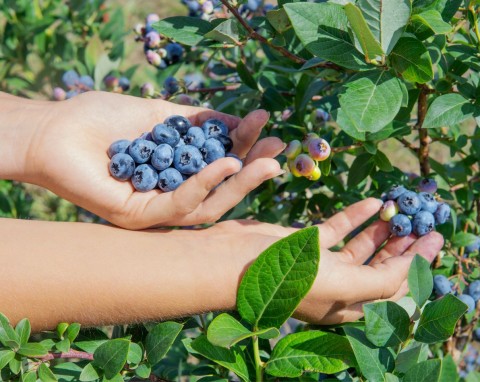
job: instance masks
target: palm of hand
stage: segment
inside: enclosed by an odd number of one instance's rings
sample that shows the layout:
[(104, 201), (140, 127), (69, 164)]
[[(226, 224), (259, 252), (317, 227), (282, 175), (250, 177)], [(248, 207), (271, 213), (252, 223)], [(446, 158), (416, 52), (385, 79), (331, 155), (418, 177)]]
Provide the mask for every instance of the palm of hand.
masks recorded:
[[(245, 194), (265, 180), (278, 174), (280, 165), (271, 158), (283, 150), (283, 144), (277, 138), (269, 138), (259, 142), (252, 148), (268, 118), (265, 112), (253, 113), (242, 122), (237, 118), (206, 109), (182, 106), (163, 101), (151, 100), (100, 92), (90, 92), (56, 105), (55, 119), (37, 134), (32, 157), (37, 160), (35, 173), (39, 174), (36, 183), (118, 225), (128, 228), (136, 229), (159, 225), (189, 225), (215, 221), (243, 198)], [(130, 182), (120, 182), (111, 177), (108, 171), (109, 159), (105, 151), (113, 141), (123, 138), (133, 140), (169, 116), (176, 114), (184, 115), (194, 124), (200, 124), (206, 119), (215, 117), (223, 120), (232, 128), (231, 133), (235, 152), (245, 159), (245, 168), (236, 175), (241, 167), (234, 158), (221, 159), (210, 165), (198, 175), (191, 178), (175, 192), (166, 193), (156, 190), (145, 193), (136, 192)], [(212, 192), (213, 188), (229, 175), (234, 176)]]

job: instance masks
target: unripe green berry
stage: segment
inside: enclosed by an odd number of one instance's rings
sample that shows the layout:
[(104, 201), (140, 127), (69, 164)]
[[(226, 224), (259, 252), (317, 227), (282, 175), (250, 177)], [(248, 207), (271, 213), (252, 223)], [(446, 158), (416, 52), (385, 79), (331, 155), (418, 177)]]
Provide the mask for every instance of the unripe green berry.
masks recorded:
[(292, 140), (287, 146), (284, 151), (285, 156), (289, 159), (293, 159), (297, 157), (302, 151), (302, 143), (298, 140)]
[(393, 216), (397, 215), (399, 213), (399, 209), (397, 204), (396, 202), (392, 200), (387, 200), (383, 205), (380, 210), (380, 219), (386, 222), (389, 222)]

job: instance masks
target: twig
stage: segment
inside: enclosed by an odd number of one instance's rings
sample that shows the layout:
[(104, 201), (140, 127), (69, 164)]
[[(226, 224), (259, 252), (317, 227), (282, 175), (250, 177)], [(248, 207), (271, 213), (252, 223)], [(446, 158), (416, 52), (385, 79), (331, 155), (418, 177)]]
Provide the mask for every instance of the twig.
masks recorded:
[(336, 147), (332, 147), (331, 150), (333, 153), (337, 153), (346, 151), (362, 147), (363, 145), (360, 143), (356, 143), (358, 144), (354, 144), (346, 146)]
[(38, 359), (43, 362), (49, 361), (55, 359), (63, 359), (76, 358), (80, 359), (93, 360), (93, 354), (81, 351), (73, 350), (71, 350), (67, 352), (55, 353), (49, 353), (43, 357), (39, 357)]
[[(480, 181), (480, 176), (476, 176), (467, 181), (468, 182), (458, 184), (451, 187), (450, 190), (452, 192), (456, 191), (463, 188), (470, 186), (470, 185), (479, 181)], [(479, 201), (476, 202), (479, 202), (480, 200)]]
[(424, 85), (423, 85), (420, 92), (418, 102), (418, 114), (417, 123), (415, 126), (419, 132), (419, 136), (420, 146), (417, 153), (418, 153), (421, 174), (425, 177), (429, 175), (430, 171), (429, 156), (429, 148), (431, 140), (428, 134), (428, 130), (422, 128), (425, 118), (427, 110), (427, 100), (429, 89)]
[(242, 85), (238, 84), (234, 84), (236, 85), (229, 85), (216, 87), (208, 88), (204, 88), (188, 89), (188, 92), (207, 93), (213, 93), (221, 91), (231, 91), (236, 90)]
[(419, 148), (415, 147), (412, 143), (405, 139), (406, 138), (400, 137), (402, 138), (397, 138), (398, 141), (402, 143), (405, 147), (413, 151), (418, 154)]

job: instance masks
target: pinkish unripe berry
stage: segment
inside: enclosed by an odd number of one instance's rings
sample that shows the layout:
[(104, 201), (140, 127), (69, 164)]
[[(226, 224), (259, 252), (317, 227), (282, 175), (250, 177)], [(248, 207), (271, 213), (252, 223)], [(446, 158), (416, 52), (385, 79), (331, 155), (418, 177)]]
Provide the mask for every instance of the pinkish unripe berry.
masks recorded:
[(140, 36), (143, 35), (144, 31), (144, 26), (141, 24), (139, 23), (135, 25), (133, 29), (134, 33)]
[(293, 113), (293, 109), (289, 108), (288, 108), (284, 110), (283, 109), (281, 117), (282, 121), (285, 121), (289, 119)]
[(302, 141), (303, 151), (308, 152), (308, 146), (310, 142), (310, 140), (315, 138), (319, 138), (318, 134), (314, 133), (307, 133)]
[(314, 161), (311, 157), (306, 154), (299, 154), (295, 159), (293, 163), (293, 165), (297, 171), (300, 175), (306, 177), (310, 177), (313, 173), (315, 169), (316, 165)]
[(325, 140), (321, 138), (314, 138), (309, 140), (308, 147), (308, 151), (310, 155), (314, 160), (321, 161), (327, 160), (331, 153), (331, 148), (328, 142)]
[(193, 98), (185, 94), (180, 94), (175, 98), (177, 104), (191, 106), (195, 103), (194, 102)]
[(57, 101), (62, 101), (66, 99), (66, 93), (63, 89), (59, 87), (55, 87), (53, 90), (53, 98)]
[(380, 209), (380, 219), (386, 222), (389, 222), (393, 216), (397, 215), (399, 213), (399, 209), (397, 204), (395, 201), (391, 200), (387, 200), (382, 206)]
[(313, 171), (313, 173), (307, 178), (312, 181), (316, 181), (319, 180), (322, 174), (320, 168), (317, 166), (316, 166)]
[(141, 88), (141, 95), (146, 98), (149, 97), (153, 97), (155, 93), (154, 85), (148, 82), (146, 83), (144, 83)]
[(204, 2), (202, 6), (202, 11), (207, 14), (209, 14), (213, 13), (214, 7), (212, 2), (208, 0)]
[(159, 15), (157, 14), (152, 13), (148, 15), (147, 14), (146, 20), (146, 24), (149, 25), (153, 24), (154, 23), (159, 21), (160, 19)]
[(162, 59), (159, 54), (153, 51), (149, 50), (146, 53), (146, 57), (148, 62), (152, 65), (156, 67), (160, 67), (162, 63)]
[(288, 144), (284, 151), (285, 156), (289, 159), (295, 159), (302, 151), (302, 146), (301, 142), (297, 140), (293, 140)]
[(316, 109), (315, 114), (317, 119), (321, 121), (328, 121), (330, 117), (329, 118), (329, 113), (325, 111), (322, 109)]
[(145, 37), (145, 42), (148, 47), (154, 49), (152, 48), (156, 48), (160, 46), (161, 37), (160, 36), (156, 31), (150, 31)]
[(104, 83), (108, 90), (109, 88), (109, 90), (113, 89), (118, 86), (119, 82), (119, 80), (117, 77), (110, 75), (104, 78)]

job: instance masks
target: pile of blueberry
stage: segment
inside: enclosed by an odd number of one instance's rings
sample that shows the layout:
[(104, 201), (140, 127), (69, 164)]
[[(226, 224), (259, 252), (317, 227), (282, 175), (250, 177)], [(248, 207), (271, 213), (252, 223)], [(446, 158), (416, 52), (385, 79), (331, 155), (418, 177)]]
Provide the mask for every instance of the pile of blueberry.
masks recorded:
[[(477, 304), (480, 299), (480, 280), (476, 280), (471, 283), (463, 292), (464, 293), (457, 296), (457, 297), (468, 306), (468, 311), (469, 313), (475, 310)], [(438, 297), (445, 295), (449, 293), (453, 293), (453, 284), (446, 276), (442, 275), (434, 275), (434, 289)]]
[(153, 24), (159, 21), (160, 17), (156, 14), (149, 14), (146, 18), (145, 25), (138, 24), (134, 27), (134, 31), (136, 34), (136, 41), (142, 41), (144, 44), (144, 51), (147, 61), (152, 65), (160, 69), (164, 69), (170, 65), (177, 63), (182, 59), (184, 53), (184, 49), (180, 44), (170, 41), (164, 36), (153, 29)]
[(380, 212), (380, 218), (385, 221), (389, 222), (390, 227), (390, 231), (393, 235), (401, 237), (406, 236), (413, 232), (416, 236), (423, 236), (434, 230), (436, 225), (444, 224), (450, 217), (450, 205), (436, 200), (435, 193), (437, 190), (437, 183), (432, 179), (423, 179), (418, 186), (419, 193), (411, 191), (400, 185), (393, 186), (388, 193)]
[(109, 169), (112, 176), (118, 180), (123, 181), (130, 180), (137, 191), (144, 192), (152, 190), (158, 186), (164, 192), (174, 191), (187, 179), (200, 171), (215, 160), (225, 157), (233, 157), (241, 161), (236, 155), (230, 152), (233, 146), (233, 142), (228, 135), (228, 128), (222, 121), (215, 119), (209, 119), (200, 127), (192, 126), (188, 119), (175, 115), (169, 117), (162, 123), (156, 125), (151, 132), (145, 133), (133, 141), (123, 139), (113, 142), (107, 151), (110, 158)]
[(318, 162), (327, 160), (331, 153), (331, 148), (329, 144), (325, 139), (321, 138), (315, 133), (308, 133), (301, 143), (299, 140), (294, 140), (289, 143), (285, 149), (284, 152), (287, 158), (287, 164), (290, 171), (295, 177), (302, 177), (302, 176), (314, 181), (320, 179), (321, 175), (321, 171), (318, 165)]
[(187, 6), (189, 13), (189, 17), (196, 17), (201, 18), (207, 20), (217, 11), (221, 8), (221, 4), (220, 0), (182, 0), (182, 3)]

